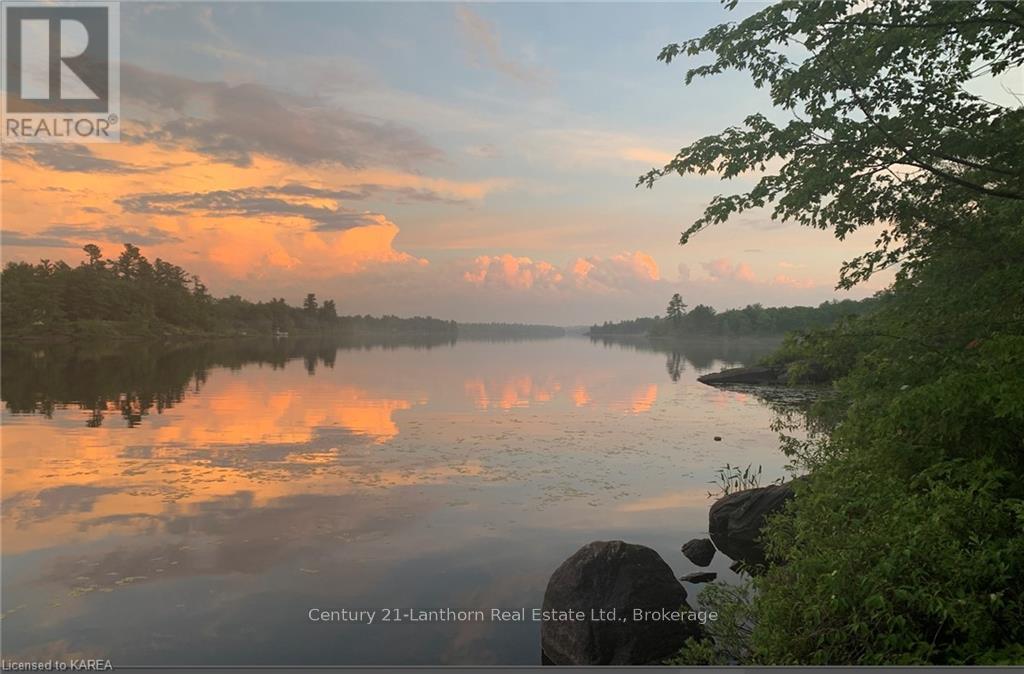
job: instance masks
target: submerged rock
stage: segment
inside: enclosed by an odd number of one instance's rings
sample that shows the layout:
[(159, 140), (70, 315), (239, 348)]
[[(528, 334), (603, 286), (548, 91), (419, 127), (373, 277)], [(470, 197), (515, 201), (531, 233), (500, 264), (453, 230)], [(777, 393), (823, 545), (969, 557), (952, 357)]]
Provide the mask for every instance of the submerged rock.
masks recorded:
[[(675, 578), (671, 568), (655, 551), (647, 547), (618, 541), (597, 541), (586, 545), (562, 563), (550, 578), (543, 600), (545, 619), (541, 626), (541, 645), (544, 659), (556, 665), (625, 665), (654, 663), (676, 652), (690, 636), (697, 636), (701, 631), (698, 623), (667, 619), (634, 620), (635, 609), (658, 613), (688, 611), (686, 591)], [(615, 620), (600, 619), (598, 613), (614, 611)]]
[(704, 538), (698, 539), (694, 538), (682, 545), (681, 552), (688, 560), (701, 567), (705, 567), (710, 564), (715, 554), (716, 550), (711, 540)]
[(679, 578), (680, 581), (693, 583), (695, 584), (711, 582), (717, 578), (717, 572), (711, 572), (703, 571), (701, 572), (696, 572), (688, 574)]
[(752, 384), (775, 385), (787, 382), (786, 368), (775, 366), (757, 366), (755, 367), (741, 367), (728, 369), (715, 373), (708, 373), (697, 378), (699, 382), (710, 385), (731, 384)]
[(792, 483), (781, 484), (735, 492), (720, 499), (712, 505), (709, 514), (709, 532), (714, 545), (731, 559), (744, 562), (749, 566), (756, 566), (765, 564), (765, 552), (759, 538), (767, 516), (781, 509), (787, 500), (793, 497)]

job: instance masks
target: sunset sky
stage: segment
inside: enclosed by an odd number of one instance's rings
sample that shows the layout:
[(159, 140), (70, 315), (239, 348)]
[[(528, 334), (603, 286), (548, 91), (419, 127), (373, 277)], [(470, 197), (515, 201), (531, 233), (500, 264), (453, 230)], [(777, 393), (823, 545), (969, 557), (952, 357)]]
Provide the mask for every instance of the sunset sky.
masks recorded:
[(94, 241), (112, 258), (125, 240), (201, 275), (215, 294), (262, 299), (281, 296), (296, 304), (307, 291), (337, 301), (339, 313), (427, 314), (466, 321), (504, 320), (578, 324), (662, 313), (671, 293), (722, 309), (759, 301), (767, 305), (813, 304), (835, 297), (865, 297), (886, 284), (882, 277), (846, 296), (833, 291), (841, 262), (871, 247), (872, 231), (838, 242), (827, 233), (771, 221), (767, 213), (748, 213), (678, 246), (677, 239), (714, 194), (742, 189), (748, 182), (721, 183), (714, 176), (666, 179), (651, 190), (634, 188), (638, 175), (668, 160), (680, 146), (769, 108), (766, 94), (753, 88), (746, 75), (731, 73), (684, 88), (685, 61), (666, 66), (655, 59), (663, 44), (700, 35), (716, 23), (745, 16), (760, 5), (746, 5), (731, 13), (711, 2), (678, 4), (479, 4), (417, 3), (121, 4), (122, 140), (120, 144), (5, 146), (3, 162), (3, 260), (82, 259), (81, 245)]

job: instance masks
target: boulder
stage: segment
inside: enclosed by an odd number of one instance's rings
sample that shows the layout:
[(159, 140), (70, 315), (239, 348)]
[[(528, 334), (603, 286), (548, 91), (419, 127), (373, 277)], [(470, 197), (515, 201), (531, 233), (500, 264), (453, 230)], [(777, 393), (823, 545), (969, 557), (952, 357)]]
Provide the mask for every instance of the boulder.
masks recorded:
[[(677, 651), (689, 637), (699, 635), (700, 627), (698, 623), (667, 620), (633, 621), (634, 609), (649, 611), (688, 611), (686, 591), (675, 578), (670, 566), (653, 550), (647, 547), (618, 541), (596, 541), (584, 546), (560, 565), (550, 578), (543, 600), (545, 618), (564, 611), (582, 612), (584, 619), (560, 616), (541, 622), (541, 643), (544, 659), (556, 665), (635, 665), (655, 663)], [(594, 619), (600, 610), (615, 611), (615, 620)]]
[(775, 366), (756, 366), (754, 367), (742, 367), (726, 369), (716, 373), (708, 373), (697, 378), (699, 382), (709, 385), (745, 384), (752, 385), (773, 385), (787, 382), (786, 368)]
[(707, 567), (712, 561), (716, 551), (715, 547), (709, 539), (705, 538), (696, 539), (694, 538), (682, 545), (681, 550), (682, 554), (689, 560), (698, 566), (703, 567)]
[(793, 495), (792, 483), (780, 484), (734, 492), (720, 499), (711, 506), (709, 514), (709, 532), (714, 545), (731, 559), (743, 562), (752, 567), (763, 565), (766, 561), (764, 549), (760, 542), (761, 531), (767, 516), (780, 510)]
[(697, 584), (711, 582), (717, 578), (717, 572), (710, 572), (704, 571), (702, 572), (696, 572), (688, 574), (679, 578), (680, 581)]

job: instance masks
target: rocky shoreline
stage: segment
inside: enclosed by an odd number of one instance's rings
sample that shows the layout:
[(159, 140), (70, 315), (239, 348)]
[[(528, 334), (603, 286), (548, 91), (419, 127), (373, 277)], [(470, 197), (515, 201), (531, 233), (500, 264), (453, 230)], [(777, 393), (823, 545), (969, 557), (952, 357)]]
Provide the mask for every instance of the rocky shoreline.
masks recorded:
[(818, 385), (828, 383), (830, 379), (828, 372), (820, 364), (812, 362), (803, 362), (798, 369), (791, 364), (779, 364), (731, 368), (697, 377), (697, 381), (707, 385), (716, 386), (744, 385), (753, 386), (784, 386), (792, 384), (809, 385)]
[(697, 380), (702, 383), (713, 386), (734, 384), (755, 385), (774, 385), (787, 384), (789, 375), (788, 370), (785, 366), (756, 366), (752, 367), (742, 367), (726, 369), (719, 372), (706, 374), (698, 377)]
[[(649, 547), (618, 541), (594, 541), (584, 546), (562, 563), (550, 578), (543, 600), (545, 615), (564, 611), (583, 612), (592, 618), (584, 621), (545, 620), (541, 627), (542, 660), (547, 665), (632, 665), (655, 664), (679, 650), (690, 637), (698, 637), (703, 633), (702, 615), (687, 608), (687, 593), (681, 582), (712, 582), (717, 575), (712, 572), (698, 571), (676, 579), (670, 567), (658, 553)], [(693, 539), (682, 545), (682, 554), (699, 567), (708, 567), (717, 552), (721, 552), (747, 573), (758, 573), (766, 563), (765, 551), (760, 541), (760, 533), (768, 517), (782, 509), (794, 493), (792, 482), (732, 492), (715, 502), (709, 512), (709, 538)], [(636, 620), (632, 616), (648, 616), (675, 613), (679, 620)], [(609, 620), (596, 617), (601, 610), (615, 619)]]
[[(687, 609), (687, 593), (681, 582), (698, 583), (715, 581), (717, 573), (698, 570), (676, 579), (668, 563), (652, 548), (620, 541), (594, 541), (582, 547), (559, 566), (548, 582), (543, 601), (544, 611), (583, 611), (592, 618), (585, 621), (543, 620), (541, 627), (541, 648), (544, 665), (655, 665), (678, 651), (688, 639), (703, 634), (702, 615)], [(695, 538), (683, 544), (680, 552), (697, 567), (708, 567), (719, 551), (734, 562), (730, 568), (756, 574), (768, 563), (760, 535), (768, 517), (784, 508), (794, 494), (792, 482), (731, 492), (710, 506), (708, 526), (709, 538)], [(786, 366), (762, 366), (729, 369), (697, 378), (707, 385), (782, 385), (790, 380)], [(675, 612), (680, 619), (669, 621), (633, 620), (633, 616), (647, 616), (650, 611)], [(602, 609), (615, 617), (614, 621), (595, 618), (595, 611)]]

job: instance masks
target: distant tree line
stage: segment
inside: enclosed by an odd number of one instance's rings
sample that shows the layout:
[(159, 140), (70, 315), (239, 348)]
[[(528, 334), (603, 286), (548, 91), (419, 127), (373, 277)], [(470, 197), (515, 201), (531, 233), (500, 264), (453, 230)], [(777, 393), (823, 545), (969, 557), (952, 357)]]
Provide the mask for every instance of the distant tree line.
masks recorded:
[(548, 325), (504, 323), (458, 323), (458, 335), (465, 338), (510, 339), (524, 339), (562, 337), (567, 333), (563, 327)]
[(38, 263), (10, 262), (0, 274), (0, 322), (5, 337), (102, 337), (207, 334), (251, 334), (335, 332), (351, 334), (412, 334), (456, 336), (456, 323), (428, 317), (400, 318), (393, 316), (339, 316), (333, 299), (320, 302), (314, 293), (308, 293), (300, 307), (291, 306), (282, 298), (253, 302), (236, 295), (215, 299), (198, 276), (159, 258), (151, 263), (134, 244), (126, 243), (116, 259), (106, 259), (97, 245), (84, 245), (85, 258), (77, 267), (44, 259)]
[(640, 336), (650, 335), (654, 329), (662, 320), (659, 316), (652, 317), (640, 317), (635, 319), (616, 322), (605, 321), (601, 326), (596, 324), (590, 327), (588, 334), (593, 337)]
[(769, 336), (830, 326), (842, 318), (866, 313), (877, 304), (878, 299), (828, 301), (817, 306), (765, 307), (759, 304), (719, 312), (707, 305), (699, 304), (688, 311), (682, 297), (677, 293), (670, 299), (665, 316), (645, 317), (593, 326), (588, 333), (592, 336), (608, 337), (644, 335), (654, 337), (672, 338), (691, 335), (710, 336)]

